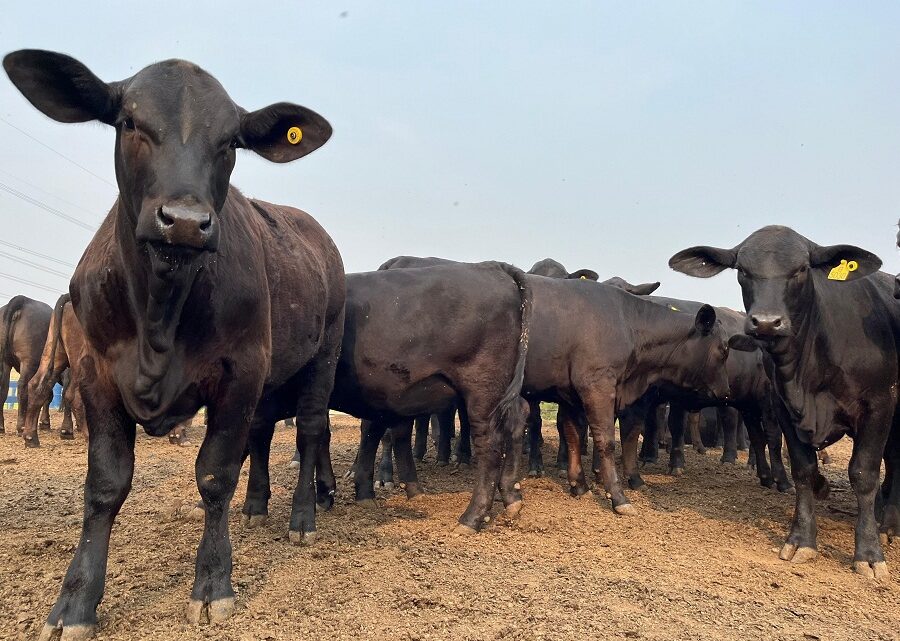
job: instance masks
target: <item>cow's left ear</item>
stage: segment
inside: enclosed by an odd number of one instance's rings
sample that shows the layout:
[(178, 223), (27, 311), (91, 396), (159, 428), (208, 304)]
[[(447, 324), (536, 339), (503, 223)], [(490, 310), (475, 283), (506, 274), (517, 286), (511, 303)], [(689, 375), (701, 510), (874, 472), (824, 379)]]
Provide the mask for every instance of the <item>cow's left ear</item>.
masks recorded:
[(738, 351), (749, 352), (756, 351), (759, 347), (758, 343), (751, 337), (745, 334), (735, 334), (728, 338), (728, 345), (730, 349)]
[(680, 251), (670, 258), (668, 263), (670, 268), (694, 277), (709, 278), (728, 268), (733, 268), (736, 262), (737, 248), (731, 249), (726, 249), (707, 246), (697, 246)]
[(582, 269), (575, 272), (571, 273), (566, 277), (569, 279), (583, 279), (595, 281), (599, 281), (599, 275), (595, 272), (591, 270), (587, 269)]
[(695, 326), (702, 336), (708, 336), (712, 331), (716, 322), (716, 315), (715, 308), (708, 304), (704, 304), (698, 311), (695, 320)]
[(657, 281), (657, 282), (634, 285), (627, 284), (626, 291), (634, 295), (641, 296), (647, 296), (651, 294), (659, 288), (661, 283)]
[(290, 162), (308, 154), (322, 146), (331, 137), (332, 129), (328, 121), (310, 109), (290, 103), (277, 103), (259, 110), (243, 114), (241, 120), (241, 146), (251, 150), (273, 162), (281, 163)]
[(877, 255), (855, 246), (849, 245), (841, 245), (821, 246), (815, 245), (810, 251), (810, 266), (825, 271), (832, 280), (853, 280), (867, 276), (879, 270), (882, 265), (882, 261)]

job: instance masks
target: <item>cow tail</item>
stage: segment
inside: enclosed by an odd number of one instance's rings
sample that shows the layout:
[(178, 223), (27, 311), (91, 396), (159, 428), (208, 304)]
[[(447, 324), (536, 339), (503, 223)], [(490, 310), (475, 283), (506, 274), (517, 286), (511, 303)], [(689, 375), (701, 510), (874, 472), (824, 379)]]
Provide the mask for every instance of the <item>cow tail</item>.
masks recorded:
[(21, 310), (28, 300), (25, 296), (17, 295), (12, 298), (4, 308), (2, 319), (2, 335), (2, 342), (0, 342), (0, 366), (5, 366), (8, 357), (9, 347), (15, 323), (20, 314)]
[(55, 362), (55, 356), (59, 345), (61, 341), (62, 321), (63, 312), (66, 304), (71, 300), (70, 293), (65, 293), (60, 296), (54, 308), (50, 326), (54, 328), (53, 336), (48, 338), (52, 340), (49, 358), (49, 363), (47, 371), (48, 375), (52, 372)]
[(501, 263), (501, 268), (514, 280), (519, 292), (521, 316), (519, 341), (517, 347), (517, 356), (512, 379), (504, 394), (492, 414), (497, 424), (505, 423), (511, 411), (520, 398), (524, 380), (524, 375), (533, 315), (533, 293), (525, 272), (513, 266)]

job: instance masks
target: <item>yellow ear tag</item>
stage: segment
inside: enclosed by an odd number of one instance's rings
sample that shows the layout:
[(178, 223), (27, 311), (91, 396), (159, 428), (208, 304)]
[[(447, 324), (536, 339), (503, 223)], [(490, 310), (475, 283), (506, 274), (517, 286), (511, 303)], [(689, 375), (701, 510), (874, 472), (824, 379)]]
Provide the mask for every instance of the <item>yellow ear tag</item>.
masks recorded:
[(673, 311), (681, 311), (678, 308), (672, 305), (669, 305), (669, 308)]
[(581, 278), (579, 279), (583, 280), (587, 280), (587, 277), (584, 275), (583, 275), (579, 277)]
[(299, 127), (295, 126), (289, 129), (287, 133), (287, 139), (290, 144), (295, 145), (302, 141), (302, 131)]
[(842, 259), (840, 265), (836, 266), (830, 270), (827, 279), (832, 280), (845, 281), (850, 273), (858, 269), (858, 263), (855, 261), (849, 261)]

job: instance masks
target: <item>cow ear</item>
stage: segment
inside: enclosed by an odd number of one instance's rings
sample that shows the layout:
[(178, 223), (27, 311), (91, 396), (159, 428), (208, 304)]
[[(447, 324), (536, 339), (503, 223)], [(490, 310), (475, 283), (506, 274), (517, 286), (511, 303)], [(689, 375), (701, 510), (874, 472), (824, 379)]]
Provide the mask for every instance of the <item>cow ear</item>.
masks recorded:
[(698, 311), (695, 320), (695, 326), (702, 336), (708, 336), (712, 331), (716, 322), (716, 315), (715, 308), (705, 303)]
[(591, 270), (587, 269), (582, 269), (575, 272), (568, 274), (567, 279), (583, 279), (595, 281), (599, 281), (599, 275), (595, 272)]
[(304, 107), (288, 103), (277, 103), (262, 109), (244, 114), (241, 119), (241, 132), (242, 146), (255, 152), (270, 161), (280, 163), (290, 162), (308, 154), (325, 144), (331, 136), (332, 129), (328, 121), (318, 114)]
[(646, 296), (651, 294), (660, 287), (660, 282), (654, 282), (652, 283), (648, 283), (636, 285), (628, 285), (625, 290), (630, 293), (639, 296)]
[[(881, 259), (874, 254), (858, 247), (850, 245), (841, 245), (821, 246), (815, 245), (810, 252), (810, 266), (826, 272), (832, 280), (853, 280), (867, 276), (879, 270), (882, 265)], [(831, 277), (833, 270), (838, 277)]]
[(80, 62), (64, 54), (40, 50), (19, 50), (6, 55), (3, 60), (4, 69), (16, 88), (41, 112), (59, 122), (72, 123), (96, 120), (112, 125), (117, 117), (120, 97), (117, 85), (104, 83)]
[(696, 246), (679, 252), (671, 257), (668, 264), (674, 270), (692, 276), (704, 278), (712, 277), (725, 269), (734, 267), (737, 253), (735, 249), (724, 249), (707, 246)]
[(749, 352), (755, 351), (760, 348), (756, 341), (746, 334), (736, 334), (729, 337), (728, 342), (729, 348), (738, 351)]

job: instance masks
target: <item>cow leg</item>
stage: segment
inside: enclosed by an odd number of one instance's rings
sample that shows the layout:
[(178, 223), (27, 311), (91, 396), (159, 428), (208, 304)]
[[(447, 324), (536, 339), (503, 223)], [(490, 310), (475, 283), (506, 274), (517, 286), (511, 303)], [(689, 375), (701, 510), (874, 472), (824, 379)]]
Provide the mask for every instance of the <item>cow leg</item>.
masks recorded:
[(84, 511), (81, 536), (72, 561), (65, 576), (59, 596), (40, 635), (41, 641), (53, 638), (60, 631), (63, 639), (87, 639), (96, 628), (96, 609), (103, 596), (108, 557), (110, 533), (115, 519), (131, 488), (134, 466), (135, 423), (128, 418), (124, 410), (113, 397), (114, 385), (108, 381), (107, 390), (94, 389), (84, 396), (85, 411), (94, 429), (88, 447), (88, 467), (84, 490)]
[(643, 414), (636, 409), (629, 408), (619, 414), (620, 436), (622, 455), (623, 475), (631, 489), (638, 489), (645, 484), (638, 469), (638, 440), (641, 435), (641, 429), (643, 425)]
[[(564, 427), (564, 417), (558, 409), (556, 421), (558, 436), (557, 467), (561, 470), (568, 468), (569, 460), (569, 440)], [(572, 425), (576, 432), (576, 439), (578, 436), (578, 430), (577, 425)], [(579, 446), (580, 449), (580, 441)]]
[(586, 418), (591, 430), (594, 444), (594, 458), (597, 463), (593, 466), (596, 482), (604, 487), (607, 497), (611, 500), (614, 511), (619, 514), (626, 515), (636, 514), (636, 510), (624, 494), (617, 474), (615, 462), (615, 386), (613, 381), (606, 384), (594, 385), (589, 389), (580, 389), (579, 393), (584, 407)]
[[(204, 530), (197, 553), (194, 582), (186, 613), (189, 623), (198, 624), (204, 621), (219, 622), (229, 617), (234, 609), (234, 593), (231, 582), (232, 550), (229, 534), (228, 511), (237, 483), (242, 461), (248, 446), (250, 428), (255, 412), (256, 400), (261, 392), (262, 382), (234, 380), (229, 382), (224, 394), (208, 407), (208, 426), (195, 463), (196, 480), (204, 510)], [(257, 372), (265, 368), (248, 367), (248, 372)], [(259, 481), (258, 468), (254, 480)]]
[(507, 435), (507, 443), (499, 487), (502, 499), (509, 517), (514, 517), (518, 515), (524, 505), (521, 491), (520, 464), (523, 452), (525, 426), (530, 412), (530, 407), (527, 401), (520, 399), (516, 405), (510, 409), (505, 418), (504, 431)]
[(294, 417), (293, 417), (288, 416), (285, 420), (284, 418), (284, 424), (286, 428), (295, 428), (296, 426)]
[[(23, 435), (25, 428), (25, 422), (27, 409), (30, 396), (28, 386), (28, 384), (36, 371), (37, 367), (29, 363), (23, 362), (20, 367), (20, 376), (17, 389), (18, 399), (18, 406), (16, 426), (16, 431), (18, 435)], [(25, 442), (26, 447), (39, 447), (40, 444), (36, 432), (33, 439), (26, 439)]]
[[(322, 462), (322, 448), (330, 445), (328, 405), (334, 382), (334, 374), (337, 357), (335, 351), (324, 350), (302, 369), (302, 380), (306, 381), (299, 394), (296, 417), (297, 421), (296, 443), (300, 458), (300, 468), (297, 486), (293, 495), (290, 521), (289, 538), (293, 545), (310, 544), (315, 540), (315, 510), (317, 502), (321, 504), (336, 493), (336, 483), (330, 463), (330, 452), (326, 449), (329, 459), (327, 467)], [(339, 339), (334, 349), (340, 349)]]
[[(46, 404), (42, 404), (41, 409), (39, 420), (39, 430), (50, 431), (51, 429), (51, 425), (49, 407), (49, 400)], [(52, 393), (51, 395), (51, 401), (52, 399)]]
[(766, 458), (766, 435), (758, 409), (753, 408), (744, 410), (742, 415), (747, 428), (751, 444), (749, 454), (749, 459), (753, 464), (749, 466), (756, 468), (758, 480), (763, 487), (772, 488), (775, 484), (773, 475)]
[(703, 443), (700, 431), (700, 411), (688, 411), (686, 417), (688, 429), (692, 442), (692, 446), (698, 454), (706, 454), (706, 448)]
[(723, 450), (720, 462), (724, 464), (732, 464), (736, 463), (737, 457), (737, 436), (739, 420), (739, 416), (738, 411), (733, 408), (719, 407), (717, 411), (718, 422), (721, 427), (723, 435)]
[(684, 472), (685, 465), (684, 444), (684, 428), (687, 411), (682, 407), (672, 403), (669, 410), (668, 423), (669, 429), (671, 436), (671, 445), (669, 455), (669, 474), (676, 476), (681, 476)]
[(880, 489), (879, 480), (881, 463), (890, 431), (891, 418), (894, 408), (894, 403), (890, 401), (889, 410), (880, 412), (881, 416), (873, 413), (869, 422), (870, 429), (857, 431), (848, 470), (850, 481), (857, 498), (858, 512), (855, 533), (854, 571), (865, 577), (885, 580), (890, 578), (879, 538), (879, 527), (875, 515), (875, 498)]
[(890, 543), (896, 536), (900, 535), (900, 426), (896, 420), (886, 446), (884, 455), (885, 471), (885, 478), (881, 489), (880, 530), (883, 544)]
[(328, 511), (333, 507), (336, 493), (336, 480), (330, 454), (331, 433), (330, 424), (330, 416), (326, 415), (326, 429), (320, 440), (318, 458), (316, 469), (316, 509), (323, 511)]
[[(557, 417), (558, 428), (562, 434), (561, 442), (565, 441), (567, 453), (580, 451), (579, 433), (576, 413), (582, 410), (577, 410), (566, 403), (560, 402)], [(582, 466), (581, 456), (566, 456), (567, 475), (570, 488), (570, 494), (576, 498), (589, 492), (589, 490)]]
[(738, 427), (737, 434), (737, 451), (744, 451), (748, 450), (748, 435), (746, 426), (741, 422)]
[(454, 420), (456, 412), (455, 407), (448, 410), (432, 415), (431, 420), (434, 439), (437, 444), (437, 462), (438, 466), (445, 466), (449, 464), (451, 453), (451, 441), (454, 435), (455, 429)]
[(249, 455), (250, 465), (248, 481), (245, 500), (242, 509), (242, 522), (246, 527), (251, 528), (263, 525), (266, 521), (268, 516), (268, 502), (271, 496), (269, 468), (270, 449), (275, 427), (275, 419), (269, 416), (262, 415), (258, 409), (250, 427), (244, 459)]
[(415, 419), (415, 438), (413, 451), (413, 455), (416, 461), (423, 461), (427, 450), (428, 432), (430, 421), (430, 415), (423, 415)]
[(662, 421), (661, 414), (664, 418), (665, 410), (665, 404), (649, 407), (644, 419), (643, 442), (640, 450), (639, 461), (645, 464), (658, 462), (659, 446), (659, 427)]
[(404, 419), (391, 425), (390, 431), (393, 444), (393, 452), (397, 463), (399, 482), (405, 485), (408, 500), (425, 493), (418, 481), (411, 440), (414, 421), (410, 419)]
[(470, 465), (472, 461), (471, 436), (471, 428), (468, 416), (468, 408), (465, 407), (465, 403), (461, 401), (458, 404), (458, 409), (460, 424), (459, 436), (456, 447), (456, 460), (459, 465)]
[(63, 416), (59, 434), (61, 439), (74, 439), (73, 408), (73, 403), (74, 387), (71, 382), (71, 377), (67, 376), (64, 382), (60, 406)]
[(540, 412), (540, 403), (536, 401), (528, 403), (527, 430), (528, 434), (529, 458), (528, 477), (539, 477), (543, 475), (543, 468), (542, 447), (543, 441), (541, 432), (542, 430), (542, 420)]
[(373, 482), (375, 460), (378, 444), (385, 432), (387, 425), (382, 419), (372, 421), (362, 421), (361, 426), (361, 436), (360, 445), (354, 467), (355, 500), (361, 504), (369, 504), (374, 505), (374, 480)]
[(772, 474), (775, 480), (776, 488), (779, 492), (787, 492), (793, 487), (784, 464), (782, 454), (782, 447), (783, 435), (781, 430), (776, 421), (767, 421), (762, 425), (765, 431), (767, 444), (771, 466)]
[(393, 430), (389, 428), (385, 430), (380, 442), (380, 449), (381, 455), (378, 461), (378, 471), (377, 484), (391, 490), (394, 486), (394, 473), (393, 462), (395, 453), (394, 448), (394, 437)]
[(583, 456), (588, 454), (587, 444), (588, 438), (588, 425), (586, 417), (582, 412), (577, 415), (577, 425), (579, 433), (580, 453)]
[(5, 363), (0, 363), (0, 434), (5, 433), (5, 413), (4, 409), (9, 395), (9, 390), (11, 367)]
[(779, 558), (796, 563), (801, 563), (814, 559), (817, 555), (817, 548), (816, 544), (817, 530), (815, 512), (815, 489), (820, 483), (815, 452), (811, 446), (800, 441), (795, 427), (788, 416), (786, 408), (780, 407), (778, 411), (778, 418), (787, 440), (790, 459), (792, 477), (796, 487), (795, 500), (795, 510), (787, 539), (780, 551)]

